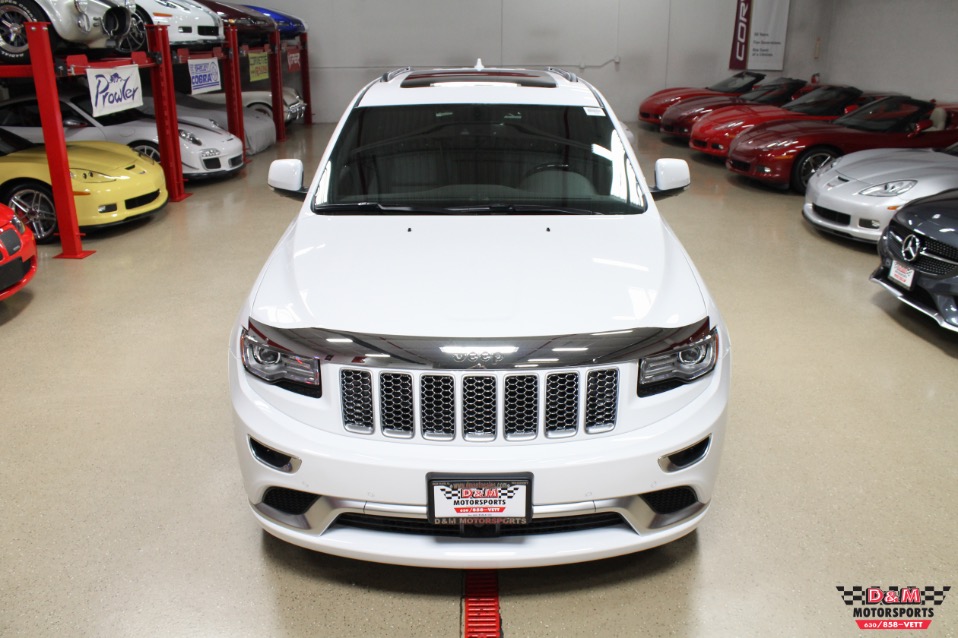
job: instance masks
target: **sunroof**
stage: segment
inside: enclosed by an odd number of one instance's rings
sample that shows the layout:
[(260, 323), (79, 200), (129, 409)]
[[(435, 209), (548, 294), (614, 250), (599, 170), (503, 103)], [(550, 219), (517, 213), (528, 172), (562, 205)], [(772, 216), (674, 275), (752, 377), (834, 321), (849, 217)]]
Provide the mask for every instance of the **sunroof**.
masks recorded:
[(555, 88), (556, 84), (553, 78), (545, 72), (530, 71), (460, 70), (416, 72), (410, 74), (402, 81), (401, 88), (417, 88), (435, 86), (446, 84), (483, 84), (496, 83), (509, 84), (526, 87)]

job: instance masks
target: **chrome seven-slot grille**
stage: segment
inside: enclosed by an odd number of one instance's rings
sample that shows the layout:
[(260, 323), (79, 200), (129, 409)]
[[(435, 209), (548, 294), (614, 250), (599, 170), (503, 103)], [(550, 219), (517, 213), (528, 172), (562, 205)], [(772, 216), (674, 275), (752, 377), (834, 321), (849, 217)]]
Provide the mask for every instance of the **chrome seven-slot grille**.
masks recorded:
[(592, 435), (615, 428), (617, 412), (619, 372), (616, 368), (575, 371), (560, 371), (536, 374), (454, 373), (422, 373), (364, 370), (345, 368), (340, 373), (341, 408), (345, 430), (361, 434), (379, 432), (389, 437), (410, 438), (418, 435), (427, 440), (442, 441), (492, 441), (501, 437), (508, 441), (530, 440), (540, 436), (562, 438), (576, 435), (581, 431)]

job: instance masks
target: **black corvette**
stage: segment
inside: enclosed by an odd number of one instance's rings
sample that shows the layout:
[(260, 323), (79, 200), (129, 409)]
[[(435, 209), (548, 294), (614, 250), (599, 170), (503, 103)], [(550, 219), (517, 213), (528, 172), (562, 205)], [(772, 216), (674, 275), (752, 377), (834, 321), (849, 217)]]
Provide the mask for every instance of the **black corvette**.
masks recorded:
[(943, 328), (958, 332), (958, 190), (952, 190), (910, 202), (895, 215), (878, 242), (878, 252), (882, 262), (872, 275), (871, 280), (881, 285), (902, 301), (932, 318)]

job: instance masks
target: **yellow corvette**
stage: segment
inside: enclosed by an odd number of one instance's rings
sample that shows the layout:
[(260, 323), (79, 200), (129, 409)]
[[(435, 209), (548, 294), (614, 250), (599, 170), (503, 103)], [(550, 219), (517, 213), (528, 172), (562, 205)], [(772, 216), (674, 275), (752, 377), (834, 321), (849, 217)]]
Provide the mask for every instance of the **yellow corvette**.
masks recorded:
[[(165, 205), (168, 198), (163, 170), (159, 164), (121, 144), (106, 142), (72, 142), (67, 144), (68, 161), (79, 227), (100, 227), (122, 222), (157, 211)], [(12, 209), (31, 227), (39, 243), (52, 242), (56, 237), (57, 221), (45, 148), (41, 145), (35, 145), (8, 131), (0, 129), (0, 202)]]

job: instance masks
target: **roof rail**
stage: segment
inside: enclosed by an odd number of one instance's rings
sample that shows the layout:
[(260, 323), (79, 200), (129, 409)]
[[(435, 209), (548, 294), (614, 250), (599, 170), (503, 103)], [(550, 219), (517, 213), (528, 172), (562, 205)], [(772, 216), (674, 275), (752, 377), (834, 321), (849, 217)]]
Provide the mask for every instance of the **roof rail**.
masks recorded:
[(413, 70), (411, 66), (406, 66), (383, 74), (381, 78), (381, 82), (388, 82), (393, 79), (398, 75), (402, 73), (411, 71)]
[(570, 82), (578, 82), (578, 77), (574, 74), (570, 72), (560, 68), (554, 67), (547, 67), (545, 71), (555, 73), (561, 76)]

